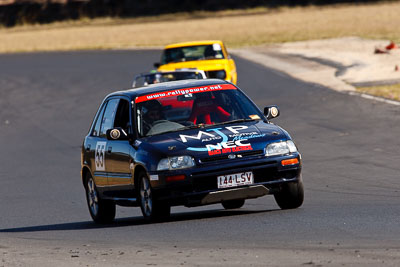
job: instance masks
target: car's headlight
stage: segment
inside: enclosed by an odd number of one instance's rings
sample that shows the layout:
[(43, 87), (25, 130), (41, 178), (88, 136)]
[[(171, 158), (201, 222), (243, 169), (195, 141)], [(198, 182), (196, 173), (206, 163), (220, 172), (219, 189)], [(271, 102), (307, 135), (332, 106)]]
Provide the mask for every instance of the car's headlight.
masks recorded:
[(176, 157), (172, 157), (161, 159), (159, 163), (158, 164), (157, 169), (158, 171), (165, 170), (172, 170), (188, 168), (195, 166), (194, 159), (190, 156), (174, 156)]
[(297, 152), (297, 149), (293, 141), (289, 140), (288, 141), (278, 142), (267, 145), (265, 155), (268, 156), (282, 155), (292, 153)]

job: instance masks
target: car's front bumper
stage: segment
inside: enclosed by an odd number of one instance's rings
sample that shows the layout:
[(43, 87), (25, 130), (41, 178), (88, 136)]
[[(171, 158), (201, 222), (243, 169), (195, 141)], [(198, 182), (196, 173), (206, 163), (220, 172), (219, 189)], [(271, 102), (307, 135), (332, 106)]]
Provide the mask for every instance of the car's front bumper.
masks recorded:
[[(279, 192), (283, 184), (300, 181), (301, 174), (301, 168), (300, 153), (294, 155), (275, 157), (271, 159), (264, 157), (260, 157), (253, 159), (242, 160), (231, 162), (227, 161), (216, 164), (208, 164), (185, 170), (169, 171), (158, 173), (159, 181), (152, 184), (155, 191), (155, 196), (160, 200), (169, 202), (170, 205), (177, 205), (194, 206), (211, 204), (234, 199), (242, 199), (254, 198), (269, 194), (273, 194)], [(217, 183), (217, 176), (245, 172), (252, 171), (254, 178), (254, 184), (231, 188), (227, 188), (219, 189)], [(185, 180), (176, 182), (166, 183), (166, 177), (174, 175), (182, 175), (186, 176)], [(298, 158), (300, 163), (288, 166), (281, 166), (281, 159)]]

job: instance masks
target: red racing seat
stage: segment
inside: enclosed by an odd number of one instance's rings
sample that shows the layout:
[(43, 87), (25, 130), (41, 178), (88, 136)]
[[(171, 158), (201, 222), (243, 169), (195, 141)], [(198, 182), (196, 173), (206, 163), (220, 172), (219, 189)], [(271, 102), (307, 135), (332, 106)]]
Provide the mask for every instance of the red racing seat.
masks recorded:
[(212, 96), (205, 98), (199, 98), (194, 100), (191, 115), (188, 119), (196, 125), (200, 120), (200, 123), (209, 124), (213, 124), (216, 122), (223, 122), (229, 119), (229, 117), (232, 115), (226, 111), (220, 106), (216, 102), (214, 97)]

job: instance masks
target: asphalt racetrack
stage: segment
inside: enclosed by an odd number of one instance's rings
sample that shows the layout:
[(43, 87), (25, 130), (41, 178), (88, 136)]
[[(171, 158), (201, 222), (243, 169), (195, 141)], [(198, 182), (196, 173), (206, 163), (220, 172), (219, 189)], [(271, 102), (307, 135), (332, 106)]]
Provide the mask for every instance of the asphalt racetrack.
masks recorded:
[(109, 92), (130, 87), (134, 75), (151, 69), (152, 63), (159, 60), (160, 51), (89, 51), (78, 52), (0, 55), (0, 182), (0, 266), (156, 266), (305, 266), (400, 266), (400, 111), (399, 107), (337, 92), (316, 85), (304, 83), (237, 57), (239, 86), (262, 108), (267, 105), (278, 104), (282, 115), (273, 121), (290, 132), (303, 156), (303, 177), (305, 188), (305, 202), (299, 209), (281, 211), (271, 195), (249, 201), (241, 209), (225, 211), (220, 204), (196, 208), (174, 207), (170, 222), (147, 224), (143, 219), (139, 208), (118, 208), (116, 223), (99, 227), (92, 222), (87, 209), (84, 190), (80, 178), (80, 146), (101, 101)]

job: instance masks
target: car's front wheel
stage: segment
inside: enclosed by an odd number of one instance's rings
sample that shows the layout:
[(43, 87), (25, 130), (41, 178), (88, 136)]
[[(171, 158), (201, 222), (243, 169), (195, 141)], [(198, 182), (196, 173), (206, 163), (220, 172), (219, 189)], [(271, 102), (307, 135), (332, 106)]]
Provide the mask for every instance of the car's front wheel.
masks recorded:
[(302, 205), (304, 198), (304, 191), (303, 184), (300, 179), (300, 182), (288, 183), (284, 185), (283, 184), (281, 191), (278, 193), (274, 194), (275, 199), (277, 203), (281, 209), (294, 209), (299, 207)]
[(151, 186), (148, 178), (145, 173), (141, 173), (139, 178), (140, 184), (140, 190), (139, 194), (141, 211), (145, 219), (150, 221), (159, 220), (167, 219), (170, 215), (171, 208), (169, 204), (162, 203), (154, 198), (153, 190)]
[(224, 201), (221, 203), (224, 208), (227, 209), (236, 209), (240, 208), (244, 205), (245, 201), (245, 199), (236, 199), (234, 200)]
[(85, 186), (87, 202), (90, 214), (94, 222), (99, 223), (109, 223), (113, 221), (115, 217), (116, 211), (116, 205), (112, 201), (100, 199), (94, 180), (88, 172), (86, 178), (86, 182)]

